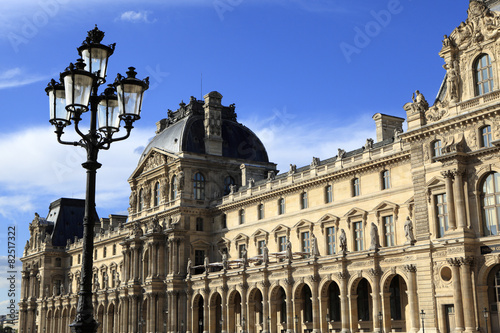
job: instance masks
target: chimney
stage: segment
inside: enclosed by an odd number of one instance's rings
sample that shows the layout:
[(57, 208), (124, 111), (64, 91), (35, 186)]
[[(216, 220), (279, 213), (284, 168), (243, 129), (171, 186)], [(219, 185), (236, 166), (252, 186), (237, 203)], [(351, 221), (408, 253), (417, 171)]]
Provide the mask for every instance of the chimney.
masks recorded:
[(206, 154), (213, 155), (222, 156), (222, 116), (221, 118), (222, 106), (221, 104), (222, 96), (219, 92), (214, 91), (204, 96), (205, 101), (204, 108), (204, 117), (205, 139), (205, 150)]
[(402, 130), (402, 126), (405, 120), (404, 118), (396, 117), (378, 113), (373, 116), (373, 118), (375, 121), (376, 127), (377, 143), (394, 137), (395, 130), (398, 129)]

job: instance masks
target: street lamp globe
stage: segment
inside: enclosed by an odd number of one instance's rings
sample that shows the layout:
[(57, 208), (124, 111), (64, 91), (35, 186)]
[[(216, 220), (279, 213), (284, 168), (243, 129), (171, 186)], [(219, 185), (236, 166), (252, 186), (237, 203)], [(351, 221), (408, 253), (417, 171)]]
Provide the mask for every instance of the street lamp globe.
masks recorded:
[(100, 97), (100, 101), (98, 105), (98, 129), (106, 135), (111, 136), (115, 132), (119, 131), (120, 123), (120, 110), (117, 96), (115, 93), (115, 89), (113, 85), (108, 85), (104, 92)]
[(49, 97), (50, 107), (50, 123), (56, 126), (64, 127), (70, 124), (71, 113), (66, 110), (65, 88), (62, 84), (57, 82), (53, 79), (52, 79), (45, 90)]
[(136, 78), (137, 74), (134, 67), (129, 67), (129, 71), (126, 72), (127, 76), (125, 79), (122, 75), (118, 74), (114, 84), (116, 88), (117, 92), (121, 118), (126, 121), (128, 119), (135, 120), (140, 119), (140, 114), (144, 91), (148, 89), (149, 83), (148, 78), (144, 80), (140, 80)]
[(104, 32), (100, 31), (96, 26), (94, 29), (88, 32), (88, 36), (78, 49), (78, 51), (83, 60), (86, 65), (85, 70), (98, 76), (102, 84), (105, 80), (108, 62), (109, 57), (113, 54), (116, 45), (115, 43), (108, 46), (101, 44), (101, 42), (104, 37)]

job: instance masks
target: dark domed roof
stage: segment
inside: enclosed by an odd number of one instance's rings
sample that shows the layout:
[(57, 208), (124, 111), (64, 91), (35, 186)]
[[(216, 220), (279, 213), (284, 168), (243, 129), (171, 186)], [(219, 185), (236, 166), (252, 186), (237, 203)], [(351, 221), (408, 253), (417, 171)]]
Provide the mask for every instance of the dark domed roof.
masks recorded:
[[(157, 134), (151, 141), (142, 153), (141, 161), (153, 147), (155, 148), (173, 153), (188, 152), (193, 153), (206, 154), (205, 147), (205, 137), (203, 101), (198, 101), (192, 97), (188, 106), (181, 102), (179, 110), (173, 112), (169, 110), (169, 118), (161, 120), (158, 124), (158, 129)], [(249, 129), (236, 121), (235, 107), (232, 105), (228, 107), (222, 107), (221, 124), (222, 148), (222, 157), (241, 159), (256, 162), (268, 163), (269, 162), (266, 150), (259, 138)]]

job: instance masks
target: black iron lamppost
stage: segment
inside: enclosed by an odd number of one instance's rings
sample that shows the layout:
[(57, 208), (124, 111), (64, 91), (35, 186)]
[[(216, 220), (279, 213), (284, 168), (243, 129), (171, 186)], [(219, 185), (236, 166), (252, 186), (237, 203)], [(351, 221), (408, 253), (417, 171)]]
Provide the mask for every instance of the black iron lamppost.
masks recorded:
[(294, 318), (295, 326), (295, 332), (298, 333), (298, 324), (299, 320), (297, 315), (296, 314)]
[(267, 318), (267, 325), (268, 331), (269, 333), (273, 332), (271, 330), (271, 320), (269, 316)]
[(181, 333), (184, 333), (184, 322), (185, 321), (181, 320)]
[(423, 309), (422, 309), (420, 313), (422, 326), (422, 333), (425, 333), (425, 328), (424, 323), (425, 313)]
[(383, 333), (383, 316), (382, 312), (379, 312), (378, 316), (379, 322), (379, 327), (381, 332)]
[(483, 314), (485, 321), (485, 332), (488, 333), (488, 317), (489, 313), (486, 307), (485, 309), (484, 307)]
[[(144, 91), (148, 89), (150, 79), (140, 80), (135, 78), (136, 74), (134, 68), (130, 67), (126, 78), (118, 74), (114, 84), (108, 85), (103, 94), (98, 95), (98, 87), (105, 82), (108, 59), (114, 52), (115, 44), (107, 46), (100, 44), (105, 34), (97, 28), (88, 32), (88, 37), (78, 49), (81, 58), (77, 60), (76, 64), (71, 64), (60, 76), (60, 84), (52, 79), (46, 89), (50, 102), (50, 123), (56, 127), (56, 133), (58, 142), (65, 145), (81, 146), (87, 151), (87, 161), (82, 164), (83, 168), (87, 170), (87, 177), (85, 207), (83, 223), (83, 240), (82, 269), (76, 317), (74, 322), (70, 324), (71, 332), (80, 333), (94, 333), (99, 325), (93, 316), (92, 287), (93, 250), (95, 206), (96, 172), (101, 166), (97, 161), (98, 151), (109, 149), (111, 143), (128, 138), (133, 127), (133, 122), (139, 119)], [(70, 142), (61, 140), (65, 127), (71, 124), (73, 120), (76, 133), (82, 138), (78, 141)], [(79, 127), (82, 115), (90, 111), (90, 127), (88, 133), (84, 134)], [(121, 120), (127, 133), (121, 137), (113, 138), (114, 134), (119, 131)]]
[(242, 328), (242, 333), (246, 333), (246, 321), (245, 316), (242, 316), (241, 322)]

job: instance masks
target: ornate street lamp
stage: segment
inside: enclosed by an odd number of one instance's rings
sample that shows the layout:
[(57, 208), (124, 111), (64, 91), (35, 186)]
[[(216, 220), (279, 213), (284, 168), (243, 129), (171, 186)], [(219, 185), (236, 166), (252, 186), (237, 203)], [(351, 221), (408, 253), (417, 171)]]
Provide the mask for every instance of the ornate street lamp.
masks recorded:
[(298, 332), (298, 324), (299, 320), (297, 315), (296, 314), (294, 318), (295, 326), (295, 332)]
[(420, 313), (421, 320), (422, 326), (422, 333), (425, 333), (425, 328), (424, 323), (425, 313), (423, 309), (422, 309)]
[(246, 331), (246, 321), (245, 316), (242, 316), (241, 322), (242, 328), (242, 333), (245, 333)]
[[(84, 333), (97, 331), (98, 324), (93, 316), (92, 290), (93, 247), (94, 228), (96, 177), (96, 171), (102, 166), (97, 161), (98, 151), (109, 149), (111, 143), (129, 138), (133, 122), (139, 119), (144, 91), (149, 88), (149, 78), (142, 80), (135, 78), (136, 74), (134, 68), (130, 66), (126, 79), (119, 74), (113, 84), (108, 86), (102, 95), (98, 95), (98, 87), (105, 82), (108, 59), (114, 51), (114, 44), (107, 46), (100, 44), (105, 34), (96, 27), (89, 32), (86, 39), (78, 50), (81, 57), (75, 64), (71, 64), (60, 76), (60, 84), (52, 79), (46, 89), (50, 102), (50, 121), (55, 127), (58, 142), (62, 144), (83, 147), (87, 153), (87, 161), (82, 164), (83, 168), (87, 170), (87, 183), (85, 205), (85, 212), (83, 222), (83, 248), (82, 269), (76, 318), (70, 325), (72, 332)], [(75, 132), (82, 138), (74, 143), (61, 140), (65, 127), (71, 124), (74, 121)], [(90, 111), (90, 129), (86, 134), (81, 131), (79, 127), (82, 115)], [(116, 138), (112, 137), (118, 131), (122, 120), (126, 132), (123, 136)]]
[(488, 333), (488, 317), (489, 313), (487, 309), (488, 308), (484, 308), (483, 312), (483, 316), (485, 320), (485, 332)]

